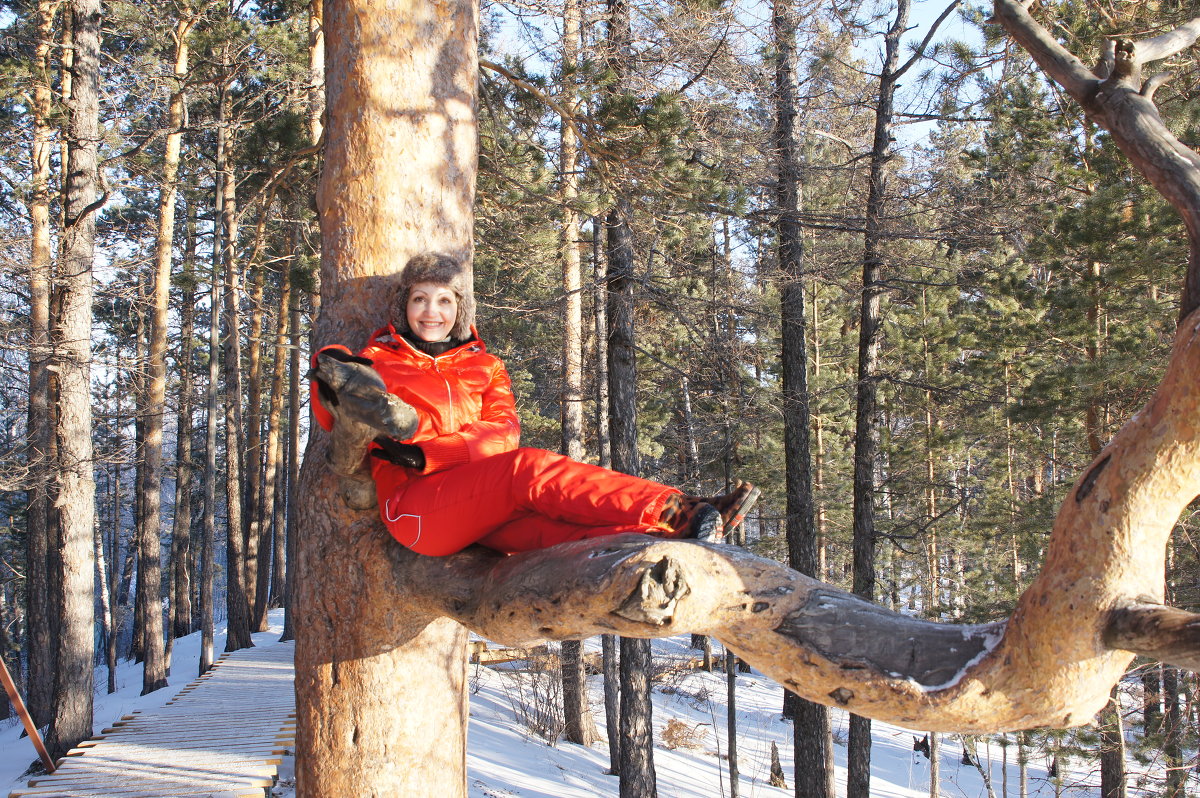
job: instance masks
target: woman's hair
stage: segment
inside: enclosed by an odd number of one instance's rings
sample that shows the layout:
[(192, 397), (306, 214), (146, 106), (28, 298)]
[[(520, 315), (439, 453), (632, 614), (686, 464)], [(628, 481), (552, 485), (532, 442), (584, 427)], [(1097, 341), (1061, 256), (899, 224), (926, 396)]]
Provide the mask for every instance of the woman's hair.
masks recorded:
[(423, 253), (410, 259), (401, 274), (392, 308), (393, 317), (392, 324), (401, 333), (411, 332), (408, 324), (406, 311), (409, 294), (413, 285), (420, 283), (431, 283), (449, 287), (457, 298), (457, 316), (450, 335), (452, 339), (465, 340), (472, 338), (471, 328), (475, 318), (475, 305), (467, 270), (460, 261), (440, 253)]

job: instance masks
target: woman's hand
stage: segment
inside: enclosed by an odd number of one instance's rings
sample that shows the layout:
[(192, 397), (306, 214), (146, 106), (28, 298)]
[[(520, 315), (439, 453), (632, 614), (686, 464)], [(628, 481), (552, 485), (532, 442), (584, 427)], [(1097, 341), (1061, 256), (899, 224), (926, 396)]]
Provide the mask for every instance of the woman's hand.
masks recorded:
[(379, 436), (373, 440), (380, 448), (371, 450), (372, 456), (402, 467), (423, 470), (426, 465), (426, 459), (423, 450), (415, 444), (403, 443), (387, 436)]

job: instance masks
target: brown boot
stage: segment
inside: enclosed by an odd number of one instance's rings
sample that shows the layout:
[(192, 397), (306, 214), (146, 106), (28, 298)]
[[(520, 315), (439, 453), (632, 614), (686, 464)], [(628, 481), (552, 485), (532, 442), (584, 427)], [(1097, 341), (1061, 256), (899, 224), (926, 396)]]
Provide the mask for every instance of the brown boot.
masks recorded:
[(718, 510), (703, 499), (680, 493), (672, 493), (665, 501), (659, 522), (671, 529), (670, 537), (685, 538), (718, 543), (722, 542), (724, 533), (722, 519)]
[(760, 489), (748, 482), (738, 480), (735, 484), (733, 490), (726, 494), (720, 496), (701, 499), (717, 508), (721, 516), (725, 534), (729, 535), (739, 526), (756, 503), (761, 493)]

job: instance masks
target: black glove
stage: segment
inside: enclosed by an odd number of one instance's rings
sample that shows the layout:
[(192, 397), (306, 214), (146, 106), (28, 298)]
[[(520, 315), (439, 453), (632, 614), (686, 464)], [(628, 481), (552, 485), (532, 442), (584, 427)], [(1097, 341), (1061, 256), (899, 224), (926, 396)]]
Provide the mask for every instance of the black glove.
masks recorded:
[(426, 465), (426, 459), (423, 451), (418, 445), (399, 442), (392, 438), (385, 436), (379, 436), (373, 440), (382, 448), (370, 450), (372, 456), (402, 467), (423, 470)]
[[(322, 377), (318, 366), (313, 367), (306, 373), (305, 378), (316, 382), (320, 401), (327, 407), (336, 407), (339, 403), (336, 393), (333, 389)], [(320, 354), (340, 362), (356, 363), (368, 366), (373, 365), (373, 361), (368, 358), (352, 354), (345, 350), (338, 348), (329, 348), (321, 350)]]

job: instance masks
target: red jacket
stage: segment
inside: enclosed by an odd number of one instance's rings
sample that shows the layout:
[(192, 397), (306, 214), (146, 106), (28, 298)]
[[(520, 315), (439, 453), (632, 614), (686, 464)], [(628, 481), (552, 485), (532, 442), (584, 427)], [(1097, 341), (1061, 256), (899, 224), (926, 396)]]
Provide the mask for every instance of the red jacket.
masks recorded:
[[(488, 353), (475, 330), (473, 340), (436, 357), (421, 352), (400, 336), (390, 324), (373, 334), (371, 341), (359, 354), (370, 359), (389, 390), (414, 408), (419, 418), (418, 430), (407, 442), (420, 445), (426, 459), (425, 474), (437, 472), (485, 457), (518, 448), (520, 431), (510, 379), (500, 359)], [(408, 479), (411, 470), (398, 467), (377, 458), (369, 458), (380, 495), (385, 495)], [(313, 392), (313, 408), (318, 422), (328, 431), (334, 420)]]

